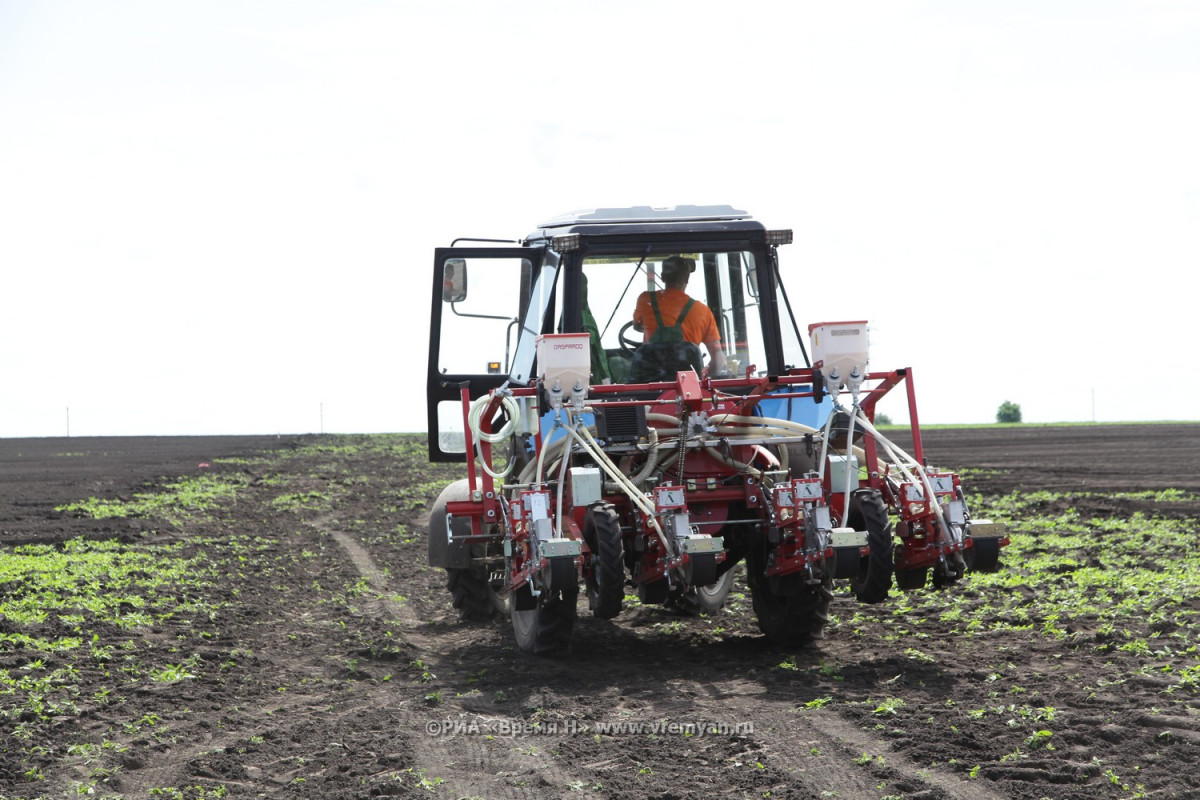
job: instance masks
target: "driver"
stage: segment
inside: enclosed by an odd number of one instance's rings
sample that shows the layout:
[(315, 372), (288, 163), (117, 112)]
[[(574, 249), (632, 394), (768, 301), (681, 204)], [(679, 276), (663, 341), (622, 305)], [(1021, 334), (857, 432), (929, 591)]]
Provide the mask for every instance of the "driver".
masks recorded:
[(721, 347), (720, 336), (714, 317), (708, 306), (689, 297), (686, 290), (691, 274), (695, 269), (695, 259), (674, 254), (662, 261), (661, 272), (665, 288), (656, 292), (644, 292), (638, 297), (633, 316), (634, 329), (643, 333), (645, 342), (650, 342), (658, 325), (655, 313), (655, 305), (664, 326), (680, 328), (684, 341), (705, 345), (711, 359), (710, 372), (713, 376), (727, 373), (726, 357)]

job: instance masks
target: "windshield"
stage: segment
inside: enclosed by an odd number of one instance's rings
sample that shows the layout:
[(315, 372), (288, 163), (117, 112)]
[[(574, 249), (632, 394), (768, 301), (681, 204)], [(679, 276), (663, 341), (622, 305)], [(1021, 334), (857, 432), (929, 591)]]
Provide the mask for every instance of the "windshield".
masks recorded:
[[(648, 308), (649, 299), (644, 293), (665, 291), (663, 261), (679, 254), (692, 260), (695, 266), (682, 289), (672, 286), (671, 291), (685, 293), (694, 303), (686, 319), (696, 326), (693, 330), (713, 330), (702, 323), (709, 312), (730, 372), (742, 376), (748, 368), (755, 374), (765, 374), (768, 368), (763, 339), (757, 283), (751, 276), (756, 267), (755, 254), (749, 251), (703, 253), (654, 253), (642, 260), (641, 254), (592, 256), (584, 258), (585, 297), (584, 320), (587, 328), (590, 314), (605, 355), (610, 362), (608, 371), (615, 382), (621, 380), (622, 370), (634, 349), (646, 339), (646, 333), (637, 329), (634, 320), (640, 297), (644, 308)], [(680, 307), (666, 292), (655, 297), (667, 309)], [(677, 321), (668, 309), (663, 323), (668, 326)], [(702, 347), (706, 367), (711, 362), (712, 354)], [(785, 338), (794, 338), (794, 334), (785, 333)], [(638, 315), (647, 318), (645, 310)]]
[(512, 380), (521, 384), (528, 384), (532, 382), (536, 350), (536, 339), (541, 332), (541, 327), (547, 311), (556, 293), (556, 284), (558, 277), (559, 256), (551, 250), (546, 256), (545, 262), (537, 273), (531, 289), (526, 312), (521, 326), (519, 342), (510, 372)]
[(811, 367), (811, 362), (805, 345), (800, 322), (795, 316), (796, 310), (795, 304), (801, 301), (797, 295), (789, 295), (783, 283), (783, 276), (776, 271), (776, 301), (780, 322), (784, 364), (785, 368), (804, 368)]

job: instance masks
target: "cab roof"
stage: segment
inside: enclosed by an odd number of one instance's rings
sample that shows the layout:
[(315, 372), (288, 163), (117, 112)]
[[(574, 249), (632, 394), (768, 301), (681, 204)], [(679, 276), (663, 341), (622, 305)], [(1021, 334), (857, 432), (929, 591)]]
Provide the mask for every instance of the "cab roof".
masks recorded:
[(751, 218), (748, 212), (725, 205), (682, 205), (670, 207), (639, 206), (626, 208), (603, 208), (579, 210), (560, 215), (541, 223), (528, 239), (543, 239), (574, 233), (591, 235), (645, 233), (739, 231), (763, 231), (765, 226)]

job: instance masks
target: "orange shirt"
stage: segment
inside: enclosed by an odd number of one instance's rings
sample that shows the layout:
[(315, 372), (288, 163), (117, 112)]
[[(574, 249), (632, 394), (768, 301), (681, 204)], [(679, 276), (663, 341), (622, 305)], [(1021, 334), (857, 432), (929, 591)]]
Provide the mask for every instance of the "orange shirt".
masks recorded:
[[(698, 344), (721, 339), (712, 312), (705, 304), (696, 300), (682, 324), (684, 340)], [(683, 307), (690, 298), (685, 291), (669, 288), (657, 292), (657, 302), (664, 324), (669, 326), (675, 323)], [(649, 298), (649, 292), (644, 292), (638, 297), (633, 316), (634, 321), (642, 326), (644, 334), (644, 341), (648, 341), (658, 326)]]

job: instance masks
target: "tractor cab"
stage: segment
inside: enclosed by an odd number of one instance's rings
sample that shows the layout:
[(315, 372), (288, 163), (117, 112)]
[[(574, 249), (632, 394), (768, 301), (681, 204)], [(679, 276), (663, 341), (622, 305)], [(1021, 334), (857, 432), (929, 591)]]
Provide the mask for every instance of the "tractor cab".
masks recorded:
[[(663, 265), (668, 258), (682, 256), (695, 265), (685, 292), (712, 314), (725, 362), (724, 373), (712, 377), (783, 375), (794, 369), (812, 367), (778, 270), (777, 246), (791, 242), (791, 230), (769, 231), (746, 213), (727, 206), (682, 206), (663, 210), (647, 207), (582, 211), (553, 218), (518, 243), (477, 242), (436, 250), (428, 384), (430, 451), (440, 461), (466, 458), (461, 389), (465, 385), (472, 400), (502, 385), (529, 387), (538, 376), (537, 339), (547, 334), (588, 333), (590, 383), (626, 385), (646, 336), (635, 328), (634, 315), (639, 298), (664, 290)], [(770, 415), (815, 426), (825, 419), (820, 403), (767, 399)], [(708, 376), (713, 355), (701, 345), (699, 375)], [(637, 384), (646, 384), (645, 376), (674, 380), (674, 374), (643, 373)]]

